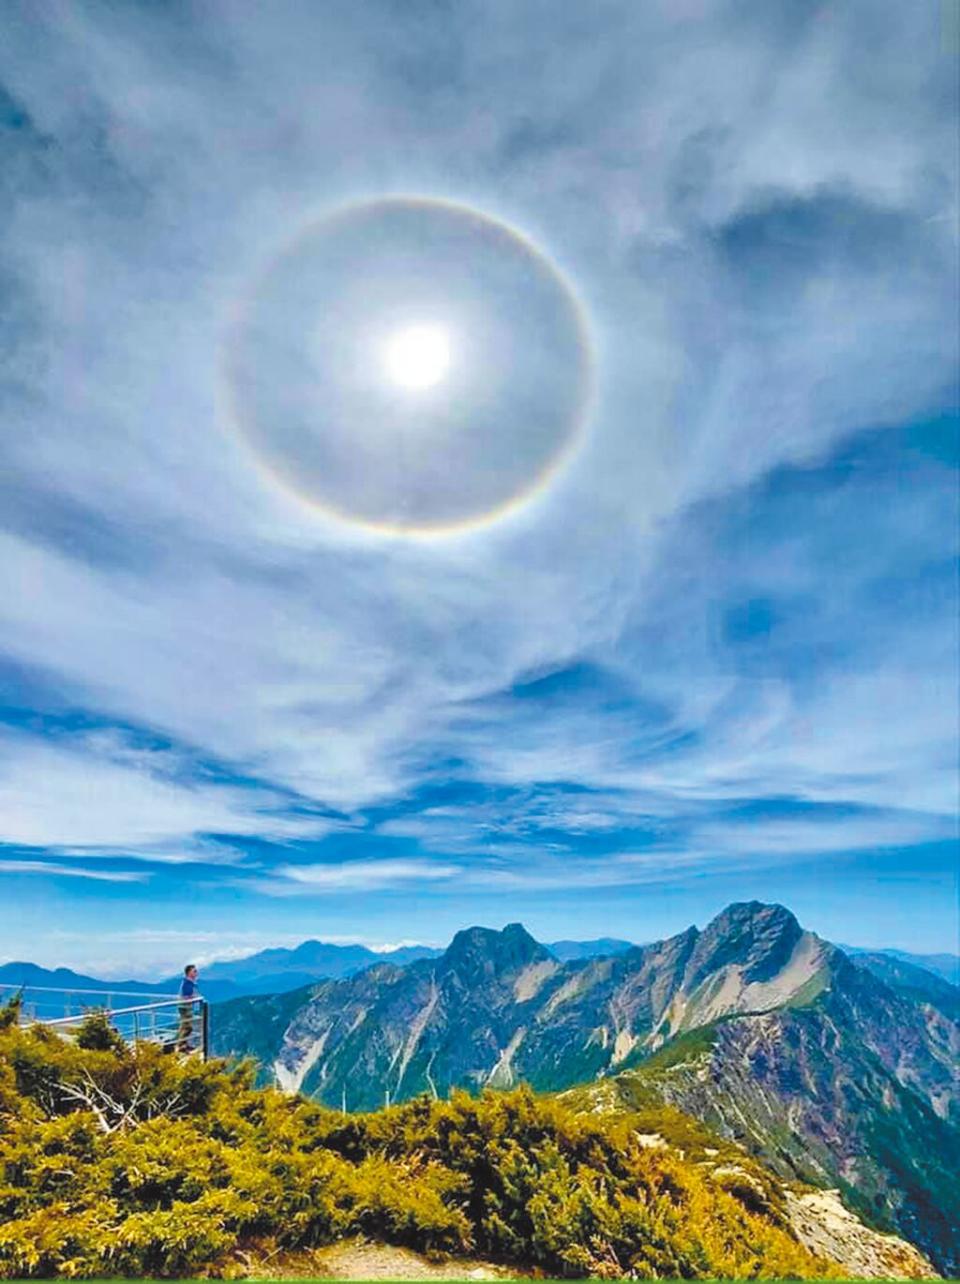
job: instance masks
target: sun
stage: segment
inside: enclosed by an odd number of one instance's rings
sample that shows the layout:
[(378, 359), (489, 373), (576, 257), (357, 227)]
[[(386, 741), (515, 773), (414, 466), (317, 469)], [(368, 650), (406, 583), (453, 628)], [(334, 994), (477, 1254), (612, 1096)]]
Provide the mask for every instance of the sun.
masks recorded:
[(597, 372), (587, 315), (574, 287), (549, 256), (517, 229), (471, 206), (425, 196), (410, 195), (362, 201), (332, 210), (299, 230), (252, 279), (249, 294), (237, 299), (221, 349), (224, 407), (241, 439), (272, 481), (323, 520), (345, 521), (383, 535), (433, 539), (485, 527), (532, 503), (580, 450), (595, 407)]
[(389, 337), (384, 348), (384, 363), (386, 374), (393, 383), (404, 389), (415, 391), (428, 389), (440, 383), (448, 373), (451, 355), (449, 334), (441, 325), (411, 325), (398, 330)]

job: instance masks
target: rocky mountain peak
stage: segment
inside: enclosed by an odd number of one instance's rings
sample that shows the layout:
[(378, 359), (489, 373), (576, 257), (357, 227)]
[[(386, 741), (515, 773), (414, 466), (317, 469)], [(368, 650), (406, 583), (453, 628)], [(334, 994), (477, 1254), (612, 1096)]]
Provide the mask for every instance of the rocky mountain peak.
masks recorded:
[(550, 960), (552, 955), (519, 923), (508, 924), (502, 931), (480, 927), (471, 927), (457, 933), (440, 961), (440, 969), (445, 972), (454, 971), (463, 979), (473, 982), (482, 977), (498, 977), (518, 971), (531, 963)]
[(781, 930), (800, 927), (795, 915), (783, 905), (752, 900), (744, 902), (733, 902), (711, 920), (705, 931), (715, 928), (722, 931), (730, 931), (732, 927), (739, 925), (759, 929), (773, 926)]
[(691, 958), (686, 981), (687, 988), (691, 988), (708, 975), (731, 965), (739, 966), (746, 981), (766, 981), (773, 977), (786, 965), (803, 934), (803, 930), (794, 915), (783, 906), (753, 901), (731, 904), (713, 919), (701, 933)]
[(936, 1254), (951, 1274), (960, 1260), (953, 1175), (944, 1156), (955, 1154), (960, 1105), (954, 1070), (960, 1030), (943, 995), (913, 978), (878, 977), (799, 925), (788, 909), (755, 901), (731, 905), (705, 927), (609, 957), (560, 963), (517, 922), (500, 931), (475, 926), (457, 934), (445, 955), (401, 969), (382, 962), (351, 977), (274, 998), (219, 1005), (213, 1024), (214, 1051), (235, 1055), (253, 1053), (272, 1064), (268, 1074), (288, 1091), (300, 1090), (336, 1107), (364, 1110), (426, 1092), (442, 1098), (454, 1087), (506, 1087), (523, 1081), (551, 1093), (594, 1080), (608, 1084), (623, 1071), (633, 1086), (708, 1120), (747, 1148), (762, 1147), (788, 1178), (829, 1175), (847, 1183), (855, 1162), (857, 1195)]

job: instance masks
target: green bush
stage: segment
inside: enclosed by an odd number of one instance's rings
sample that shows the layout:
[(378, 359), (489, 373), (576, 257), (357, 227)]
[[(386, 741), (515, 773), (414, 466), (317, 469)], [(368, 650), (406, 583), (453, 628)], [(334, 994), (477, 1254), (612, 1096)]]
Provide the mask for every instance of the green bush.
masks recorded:
[(299, 1250), (359, 1234), (427, 1252), (474, 1252), (562, 1276), (817, 1278), (840, 1273), (799, 1246), (758, 1176), (721, 1183), (677, 1149), (646, 1150), (638, 1138), (640, 1117), (587, 1118), (559, 1099), (537, 1096), (527, 1089), (437, 1102), (424, 1098), (374, 1114), (346, 1117), (302, 1099), (254, 1087), (250, 1067), (164, 1055), (155, 1045), (119, 1045), (92, 1019), (83, 1038), (68, 1042), (38, 1027), (24, 1029), (0, 1015), (0, 1277), (176, 1276), (243, 1273), (243, 1252)]
[(78, 1047), (88, 1050), (122, 1052), (124, 1043), (122, 1036), (111, 1026), (105, 1011), (97, 1010), (86, 1016), (76, 1033), (75, 1040)]

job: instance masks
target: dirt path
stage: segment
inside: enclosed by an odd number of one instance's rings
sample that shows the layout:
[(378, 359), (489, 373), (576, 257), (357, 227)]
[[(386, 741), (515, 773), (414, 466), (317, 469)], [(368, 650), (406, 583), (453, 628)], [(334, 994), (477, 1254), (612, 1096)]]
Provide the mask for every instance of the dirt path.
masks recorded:
[(252, 1263), (250, 1277), (256, 1279), (411, 1280), (484, 1280), (516, 1279), (519, 1272), (477, 1259), (449, 1258), (430, 1260), (411, 1250), (353, 1238), (319, 1249), (286, 1254)]

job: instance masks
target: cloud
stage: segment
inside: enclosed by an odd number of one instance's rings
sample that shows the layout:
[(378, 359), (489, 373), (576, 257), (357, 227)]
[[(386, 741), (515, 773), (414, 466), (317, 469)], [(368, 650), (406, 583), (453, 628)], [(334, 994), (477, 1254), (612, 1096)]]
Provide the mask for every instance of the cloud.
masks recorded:
[(301, 894), (310, 889), (326, 892), (377, 891), (412, 884), (444, 882), (455, 878), (463, 872), (457, 865), (441, 864), (428, 860), (381, 859), (324, 864), (278, 865), (273, 872), (275, 878), (256, 881), (258, 888), (273, 895)]
[[(919, 843), (955, 805), (956, 584), (947, 568), (957, 520), (954, 470), (897, 427), (947, 404), (955, 370), (955, 192), (951, 68), (938, 51), (935, 8), (785, 6), (597, 4), (589, 12), (494, 2), (475, 13), (375, 3), (338, 10), (288, 0), (267, 12), (218, 2), (190, 15), (164, 6), (107, 14), (64, 6), (12, 15), (0, 64), (13, 124), (3, 135), (5, 353), (0, 615), (16, 725), (0, 742), (0, 840), (57, 855), (219, 864), (251, 890), (456, 885), (465, 860), (500, 854), (524, 878), (524, 851), (555, 852), (571, 879), (600, 876), (600, 865), (570, 863), (589, 844), (692, 843), (729, 809), (757, 801), (916, 812)], [(418, 544), (384, 540), (317, 516), (282, 494), (243, 451), (222, 403), (223, 334), (265, 263), (304, 226), (343, 199), (414, 190), (473, 202), (531, 234), (574, 280), (589, 313), (599, 359), (599, 399), (586, 445), (551, 490), (508, 521), (475, 535)], [(443, 812), (432, 794), (452, 782), (474, 792)], [(612, 867), (612, 877), (652, 873), (646, 857)], [(28, 724), (36, 710), (67, 720), (48, 734)], [(403, 855), (366, 858), (382, 837)], [(476, 876), (511, 878), (503, 864)]]
[[(755, 871), (823, 856), (910, 849), (919, 845), (950, 841), (956, 837), (956, 820), (948, 815), (877, 809), (839, 810), (835, 807), (787, 802), (765, 805), (753, 798), (746, 810), (726, 810), (706, 820), (711, 808), (682, 807), (676, 800), (668, 823), (659, 815), (655, 823), (631, 810), (632, 796), (627, 794), (603, 814), (608, 823), (585, 831), (574, 822), (565, 826), (565, 813), (548, 811), (548, 826), (541, 826), (536, 811), (523, 822), (524, 802), (508, 796), (497, 806), (436, 809), (381, 828), (397, 836), (415, 837), (426, 850), (460, 857), (457, 878), (468, 888), (500, 888), (520, 891), (561, 890), (676, 883), (695, 875)], [(642, 838), (643, 850), (626, 849), (623, 843)], [(545, 842), (544, 829), (554, 840)]]
[(807, 815), (775, 818), (759, 817), (729, 819), (724, 823), (705, 824), (694, 829), (692, 839), (702, 850), (738, 855), (776, 858), (793, 855), (811, 855), (911, 847), (920, 844), (948, 840), (955, 836), (956, 826), (952, 818), (893, 812), (869, 812), (840, 816), (824, 815), (814, 812)]
[(338, 826), (327, 817), (295, 813), (292, 800), (271, 790), (240, 787), (197, 776), (194, 764), (171, 751), (134, 744), (114, 731), (101, 730), (65, 735), (54, 741), (14, 730), (0, 736), (0, 842), (12, 846), (55, 849), (61, 856), (127, 856), (163, 864), (191, 862), (230, 865), (247, 860), (243, 850), (206, 836), (235, 834), (278, 842), (326, 834)]
[(91, 869), (80, 866), (56, 864), (51, 862), (10, 859), (0, 859), (0, 874), (35, 874), (48, 876), (78, 878), (96, 881), (121, 883), (144, 882), (149, 876), (146, 872)]

